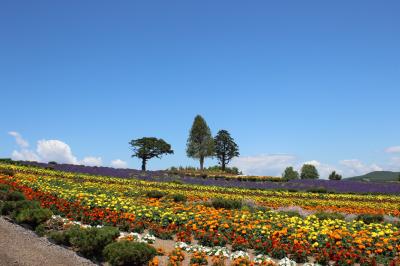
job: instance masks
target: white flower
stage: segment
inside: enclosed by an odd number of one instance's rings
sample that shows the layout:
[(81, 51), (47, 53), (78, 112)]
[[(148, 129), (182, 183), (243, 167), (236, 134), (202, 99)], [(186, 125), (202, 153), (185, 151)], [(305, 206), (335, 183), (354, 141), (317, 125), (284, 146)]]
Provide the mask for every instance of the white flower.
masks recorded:
[(296, 266), (297, 264), (296, 262), (289, 259), (290, 258), (284, 257), (286, 258), (281, 259), (278, 263), (279, 266)]

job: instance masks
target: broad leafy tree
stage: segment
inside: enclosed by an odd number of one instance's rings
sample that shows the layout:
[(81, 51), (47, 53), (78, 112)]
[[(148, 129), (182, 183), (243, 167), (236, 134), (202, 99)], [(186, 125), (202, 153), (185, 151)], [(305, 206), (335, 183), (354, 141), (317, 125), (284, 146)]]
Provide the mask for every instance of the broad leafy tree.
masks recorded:
[(284, 171), (282, 175), (282, 179), (283, 178), (288, 180), (299, 179), (299, 173), (293, 169), (293, 167), (289, 166), (291, 167), (287, 167)]
[(333, 171), (329, 176), (329, 180), (341, 180), (342, 178), (343, 177), (339, 174), (335, 172), (337, 171)]
[(142, 171), (146, 171), (146, 164), (149, 159), (155, 158), (161, 158), (165, 154), (173, 154), (173, 150), (171, 149), (171, 145), (166, 142), (162, 139), (158, 139), (153, 137), (143, 137), (143, 138), (132, 140), (129, 143), (131, 146), (134, 153), (133, 153), (132, 157), (137, 157), (142, 159)]
[(207, 124), (205, 120), (199, 115), (197, 115), (194, 120), (193, 124), (190, 131), (189, 137), (187, 141), (187, 147), (186, 152), (188, 157), (199, 159), (200, 163), (200, 169), (203, 170), (204, 166), (204, 161), (206, 157), (210, 157), (214, 155), (214, 142), (211, 133), (210, 129)]
[(222, 171), (225, 171), (226, 165), (235, 157), (239, 156), (239, 151), (238, 146), (234, 141), (229, 132), (225, 130), (220, 130), (217, 134), (214, 139), (214, 142), (215, 154), (221, 166)]
[(317, 179), (319, 178), (319, 174), (315, 166), (310, 164), (304, 164), (301, 169), (301, 173), (300, 175), (301, 179)]

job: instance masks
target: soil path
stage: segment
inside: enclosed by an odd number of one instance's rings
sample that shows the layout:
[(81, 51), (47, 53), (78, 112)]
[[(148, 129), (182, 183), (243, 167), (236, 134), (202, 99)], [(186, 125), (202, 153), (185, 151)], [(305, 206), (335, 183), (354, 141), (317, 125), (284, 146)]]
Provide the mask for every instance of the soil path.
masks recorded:
[(79, 256), (74, 252), (52, 243), (45, 238), (38, 237), (35, 233), (20, 226), (7, 221), (4, 217), (0, 217), (0, 266), (20, 265), (27, 266), (64, 266), (96, 265), (88, 260)]

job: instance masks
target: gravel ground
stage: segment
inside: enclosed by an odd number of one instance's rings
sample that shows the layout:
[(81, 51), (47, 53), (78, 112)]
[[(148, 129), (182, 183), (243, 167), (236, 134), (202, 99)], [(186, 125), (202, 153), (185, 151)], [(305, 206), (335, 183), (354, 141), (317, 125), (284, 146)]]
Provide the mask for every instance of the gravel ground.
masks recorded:
[(20, 226), (7, 221), (4, 217), (0, 217), (0, 266), (18, 265), (29, 266), (48, 266), (60, 265), (70, 266), (81, 265), (95, 265), (90, 261), (77, 255), (75, 252), (54, 244), (50, 242), (45, 238), (38, 237), (35, 233)]

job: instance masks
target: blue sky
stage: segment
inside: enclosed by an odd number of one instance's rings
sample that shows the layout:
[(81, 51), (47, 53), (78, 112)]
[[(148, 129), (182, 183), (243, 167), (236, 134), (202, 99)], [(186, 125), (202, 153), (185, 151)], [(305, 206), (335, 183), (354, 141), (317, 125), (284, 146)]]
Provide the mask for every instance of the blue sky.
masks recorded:
[[(0, 82), (2, 114), (0, 121), (0, 157), (37, 158), (44, 160), (54, 158), (79, 163), (87, 157), (86, 163), (109, 165), (115, 159), (123, 160), (129, 167), (140, 168), (140, 161), (130, 158), (129, 140), (145, 136), (160, 137), (171, 143), (176, 154), (149, 161), (149, 169), (161, 169), (174, 165), (198, 165), (196, 161), (187, 158), (185, 154), (186, 139), (194, 116), (199, 113), (205, 118), (214, 134), (220, 129), (227, 129), (239, 144), (241, 155), (234, 163), (247, 173), (278, 175), (287, 164), (298, 167), (305, 162), (315, 163), (323, 175), (335, 168), (347, 176), (380, 169), (400, 170), (400, 107), (400, 5), (399, 1), (226, 1), (120, 1), (112, 3), (107, 1), (1, 1), (0, 6)], [(208, 165), (217, 163), (208, 159)], [(18, 144), (15, 139), (22, 136)]]

